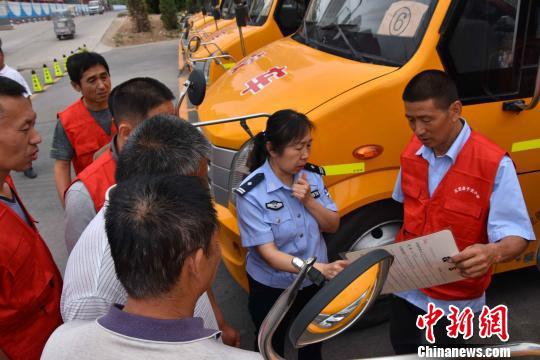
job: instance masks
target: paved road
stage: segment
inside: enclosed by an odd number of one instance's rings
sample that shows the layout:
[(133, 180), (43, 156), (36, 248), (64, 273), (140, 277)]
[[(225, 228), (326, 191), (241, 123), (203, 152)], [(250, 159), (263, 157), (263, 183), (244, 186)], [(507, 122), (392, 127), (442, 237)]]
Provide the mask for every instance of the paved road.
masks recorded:
[(75, 39), (58, 40), (54, 33), (52, 21), (44, 21), (15, 25), (13, 30), (8, 30), (0, 31), (0, 38), (2, 38), (3, 47), (6, 57), (6, 62), (13, 67), (24, 70), (31, 68), (40, 68), (44, 62), (50, 62), (55, 58), (60, 59), (63, 54), (69, 55), (70, 51), (74, 50), (86, 44), (89, 49), (94, 49), (100, 41), (105, 32), (112, 20), (116, 18), (118, 12), (107, 12), (102, 15), (75, 17), (76, 29)]
[[(76, 99), (78, 95), (71, 89), (68, 79), (64, 78), (45, 92), (37, 95), (33, 100), (34, 108), (38, 115), (37, 127), (43, 137), (39, 159), (33, 164), (39, 175), (37, 179), (30, 180), (19, 174), (13, 174), (23, 199), (39, 222), (38, 227), (50, 248), (59, 267), (63, 273), (67, 257), (63, 237), (62, 209), (56, 195), (52, 171), (53, 161), (48, 157), (55, 121), (55, 113)], [(493, 305), (501, 303), (508, 305), (510, 313), (510, 333), (512, 341), (524, 340), (540, 342), (540, 274), (534, 268), (522, 271), (501, 275), (496, 278), (488, 294), (489, 303)], [(177, 52), (176, 41), (164, 42), (111, 50), (103, 54), (111, 66), (113, 85), (135, 76), (152, 76), (162, 81), (177, 93)], [(382, 356), (392, 354), (388, 336), (388, 324), (383, 324), (369, 329), (347, 332), (327, 342), (323, 348), (324, 359), (337, 359)], [(236, 285), (225, 269), (221, 266), (214, 285), (216, 295), (227, 320), (242, 333), (242, 348), (252, 348), (254, 343), (253, 326), (247, 312), (247, 296), (240, 287)]]

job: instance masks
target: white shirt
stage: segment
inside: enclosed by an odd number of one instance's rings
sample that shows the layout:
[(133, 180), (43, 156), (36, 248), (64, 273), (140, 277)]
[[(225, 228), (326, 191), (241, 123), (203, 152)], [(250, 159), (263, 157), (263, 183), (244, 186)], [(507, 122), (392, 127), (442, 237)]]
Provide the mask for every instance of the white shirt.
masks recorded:
[(184, 359), (229, 360), (248, 360), (263, 359), (259, 353), (239, 349), (225, 345), (217, 339), (219, 331), (203, 328), (202, 320), (198, 318), (169, 319), (165, 320), (150, 318), (124, 312), (116, 307), (112, 307), (107, 314), (97, 320), (91, 321), (74, 321), (64, 324), (55, 330), (48, 340), (41, 357), (42, 360), (92, 360), (96, 359), (107, 360), (127, 359), (134, 360), (179, 360)]
[(81, 236), (84, 230), (96, 215), (96, 212), (93, 200), (88, 190), (82, 181), (78, 180), (71, 185), (66, 192), (65, 199), (64, 224), (65, 230), (65, 241), (68, 254), (70, 254), (78, 240)]
[[(61, 299), (61, 314), (65, 322), (73, 320), (94, 320), (107, 313), (112, 304), (126, 304), (127, 294), (117, 277), (105, 229), (105, 213), (106, 205), (104, 205), (84, 231), (69, 256), (64, 277), (64, 282)], [(194, 316), (203, 318), (205, 328), (218, 329), (218, 325), (207, 294), (203, 293), (196, 304)]]
[(0, 70), (0, 76), (6, 77), (11, 79), (17, 82), (21, 85), (26, 89), (26, 96), (29, 97), (33, 94), (32, 93), (28, 85), (22, 75), (16, 70), (7, 65), (3, 65), (5, 66)]

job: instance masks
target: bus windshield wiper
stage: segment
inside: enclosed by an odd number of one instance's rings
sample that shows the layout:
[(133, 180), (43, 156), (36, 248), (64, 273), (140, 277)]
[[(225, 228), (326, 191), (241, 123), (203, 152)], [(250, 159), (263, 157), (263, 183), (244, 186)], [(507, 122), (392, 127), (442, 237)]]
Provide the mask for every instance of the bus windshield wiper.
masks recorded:
[(346, 44), (353, 55), (353, 56), (363, 62), (369, 62), (367, 58), (363, 56), (355, 50), (345, 33), (343, 32), (342, 27), (353, 28), (351, 27), (356, 27), (359, 25), (353, 24), (348, 24), (328, 23), (330, 24), (323, 25), (319, 27), (322, 30), (327, 30), (336, 29), (338, 33), (343, 39), (345, 43)]

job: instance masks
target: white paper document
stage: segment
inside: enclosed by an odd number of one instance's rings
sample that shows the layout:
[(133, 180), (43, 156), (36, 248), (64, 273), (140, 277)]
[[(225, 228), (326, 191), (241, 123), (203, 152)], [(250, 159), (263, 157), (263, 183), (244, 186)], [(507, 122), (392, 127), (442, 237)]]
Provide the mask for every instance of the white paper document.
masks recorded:
[[(443, 230), (432, 234), (401, 242), (379, 247), (387, 251), (395, 257), (381, 294), (385, 294), (415, 289), (419, 289), (453, 282), (464, 279), (459, 273), (454, 264), (449, 261), (449, 257), (453, 256), (459, 253), (458, 249), (453, 236), (450, 230)], [(374, 248), (370, 248), (357, 251), (346, 253), (345, 256), (347, 260), (352, 261), (374, 250)]]

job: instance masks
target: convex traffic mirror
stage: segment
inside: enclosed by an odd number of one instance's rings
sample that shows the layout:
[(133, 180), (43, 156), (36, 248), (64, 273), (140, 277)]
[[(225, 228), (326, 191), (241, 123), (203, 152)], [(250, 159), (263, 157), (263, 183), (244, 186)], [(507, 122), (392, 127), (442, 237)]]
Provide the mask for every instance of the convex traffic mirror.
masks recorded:
[(317, 343), (331, 338), (344, 331), (352, 325), (364, 314), (375, 301), (382, 289), (394, 257), (386, 251), (378, 249), (371, 252), (353, 262), (333, 279), (325, 284), (300, 312), (292, 324), (289, 333), (289, 339), (295, 348), (299, 348), (309, 344)]
[(192, 104), (196, 106), (200, 105), (203, 101), (205, 97), (206, 87), (206, 83), (204, 75), (198, 70), (193, 70), (188, 78), (190, 84), (188, 88), (187, 93), (189, 99)]
[(188, 50), (192, 53), (193, 53), (197, 52), (200, 47), (201, 43), (201, 39), (199, 36), (195, 35), (193, 36), (192, 36), (188, 43)]

